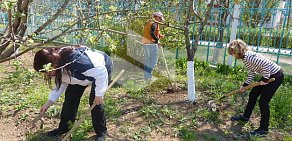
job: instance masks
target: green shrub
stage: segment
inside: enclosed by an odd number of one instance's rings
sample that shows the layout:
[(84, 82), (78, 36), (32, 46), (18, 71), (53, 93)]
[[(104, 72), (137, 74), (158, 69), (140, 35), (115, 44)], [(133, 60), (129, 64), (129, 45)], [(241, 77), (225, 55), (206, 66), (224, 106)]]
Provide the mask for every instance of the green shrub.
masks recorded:
[[(265, 47), (284, 48), (292, 48), (292, 39), (289, 35), (288, 32), (284, 32), (283, 37), (282, 36), (282, 30), (267, 29), (263, 29), (248, 27), (243, 27), (238, 29), (237, 38), (239, 38), (245, 41), (248, 45), (252, 45), (257, 46), (257, 45)], [(203, 40), (213, 42), (217, 42), (219, 39), (218, 27), (210, 27), (206, 26), (201, 36), (200, 40)], [(223, 37), (223, 41), (229, 41), (230, 35), (230, 31), (227, 30), (227, 27), (224, 31)], [(280, 44), (282, 38), (282, 43), (280, 47)]]
[(292, 107), (291, 102), (292, 104), (292, 98), (291, 100), (292, 94), (291, 87), (292, 81), (292, 77), (290, 76), (285, 76), (284, 82), (283, 83), (281, 87), (280, 87), (271, 101), (271, 105), (270, 103), (271, 109), (271, 124), (276, 127), (284, 127), (284, 129), (288, 130), (292, 130)]

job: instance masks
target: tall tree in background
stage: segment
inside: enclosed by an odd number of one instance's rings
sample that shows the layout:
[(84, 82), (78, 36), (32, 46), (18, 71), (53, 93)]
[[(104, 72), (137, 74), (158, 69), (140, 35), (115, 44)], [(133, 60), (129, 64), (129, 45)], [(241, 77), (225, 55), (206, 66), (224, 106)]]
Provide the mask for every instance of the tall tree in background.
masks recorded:
[[(53, 5), (54, 10), (48, 11), (50, 10), (45, 11), (50, 16), (46, 16), (42, 19), (46, 20), (42, 24), (37, 27), (32, 28), (33, 32), (26, 33), (28, 25), (32, 23), (28, 23), (29, 15), (29, 9), (33, 2), (30, 0), (17, 0), (16, 2), (5, 0), (1, 3), (1, 10), (8, 13), (8, 23), (4, 26), (6, 26), (4, 33), (1, 37), (0, 52), (0, 63), (21, 55), (35, 48), (45, 46), (46, 44), (51, 45), (56, 39), (60, 39), (64, 35), (79, 31), (84, 31), (78, 33), (77, 36), (85, 36), (85, 34), (89, 33), (88, 30), (100, 31), (104, 31), (124, 35), (128, 34), (119, 31), (112, 30), (109, 24), (112, 24), (112, 28), (118, 27), (111, 20), (116, 19), (106, 20), (104, 15), (112, 13), (117, 13), (126, 12), (123, 10), (116, 10), (116, 6), (109, 6), (106, 12), (102, 13), (103, 9), (98, 2), (93, 3), (86, 1), (80, 4), (79, 1), (74, 1), (67, 0), (59, 1), (57, 6)], [(163, 2), (163, 5), (177, 4), (182, 2), (187, 9), (183, 9), (184, 13), (179, 18), (183, 19), (183, 23), (178, 23), (180, 28), (175, 28), (173, 29), (183, 31), (187, 55), (188, 67), (187, 65), (188, 85), (188, 98), (191, 102), (196, 100), (195, 91), (194, 68), (194, 57), (199, 44), (199, 39), (207, 22), (210, 17), (211, 10), (213, 7), (214, 0), (210, 0), (206, 3), (205, 1), (201, 0), (199, 5), (194, 5), (195, 1), (193, 0), (183, 0), (185, 1), (171, 0), (173, 1)], [(56, 19), (66, 19), (66, 16), (70, 17), (70, 22), (63, 22), (54, 29), (47, 28), (51, 26), (54, 27)], [(40, 40), (36, 37), (49, 32), (53, 33), (50, 37)], [(191, 33), (190, 28), (194, 22), (199, 23), (194, 33)], [(99, 40), (100, 36), (94, 36), (91, 34), (89, 41), (95, 42)], [(207, 8), (205, 11), (196, 11), (196, 9), (202, 5)], [(20, 53), (13, 56), (10, 56), (19, 48), (21, 48)], [(140, 11), (135, 11), (136, 14), (140, 12), (144, 13), (142, 5)], [(190, 36), (194, 35), (194, 40), (191, 41)], [(88, 9), (88, 8), (93, 6), (98, 9)], [(196, 17), (196, 21), (192, 21), (194, 15)], [(52, 3), (49, 1), (43, 1), (43, 3)], [(98, 21), (103, 20), (103, 25)], [(78, 5), (75, 9), (72, 5)], [(35, 9), (33, 12), (41, 9)], [(32, 13), (33, 15), (37, 15), (37, 13)], [(127, 18), (123, 18), (121, 19), (127, 20)], [(67, 7), (71, 4), (71, 7)], [(75, 12), (71, 12), (75, 10)]]
[(15, 53), (18, 48), (26, 46), (20, 53), (14, 56), (14, 57), (19, 56), (31, 50), (35, 47), (45, 45), (43, 44), (48, 43), (53, 40), (47, 40), (36, 45), (31, 46), (27, 47), (29, 46), (26, 43), (28, 38), (34, 39), (32, 38), (36, 36), (37, 36), (61, 14), (65, 9), (70, 0), (66, 0), (64, 1), (62, 6), (48, 19), (40, 26), (35, 29), (31, 34), (26, 37), (25, 36), (26, 30), (27, 32), (29, 14), (28, 11), (32, 0), (16, 0), (18, 1), (3, 0), (1, 4), (1, 11), (9, 13), (8, 14), (8, 22), (4, 31), (4, 33), (1, 37), (0, 46), (0, 63), (9, 60), (13, 58), (12, 54)]
[[(72, 36), (69, 38), (81, 38), (88, 37), (91, 42), (97, 42), (100, 36), (99, 34), (93, 35), (91, 31), (96, 31), (101, 34), (105, 31), (119, 34), (123, 34), (114, 30), (110, 30), (108, 25), (100, 25), (99, 22), (102, 18), (103, 21), (108, 21), (105, 15), (109, 17), (118, 13), (129, 11), (127, 10), (116, 10), (116, 6), (108, 6), (108, 10), (104, 10), (100, 7), (101, 3), (100, 1), (91, 1), (67, 0), (55, 1), (53, 2), (49, 0), (36, 1), (28, 0), (3, 0), (0, 4), (0, 10), (7, 15), (7, 20), (2, 18), (4, 24), (0, 23), (0, 27), (5, 27), (3, 34), (0, 34), (0, 63), (10, 60), (36, 48), (47, 46), (54, 45), (56, 40), (65, 39), (64, 35), (74, 34), (77, 36)], [(69, 45), (65, 42), (60, 42), (57, 44), (65, 45)], [(20, 53), (14, 54), (18, 49), (20, 49)], [(28, 32), (28, 27), (34, 31)], [(34, 24), (36, 20), (39, 24)], [(106, 3), (106, 0), (102, 1)], [(106, 24), (111, 22), (105, 22)]]

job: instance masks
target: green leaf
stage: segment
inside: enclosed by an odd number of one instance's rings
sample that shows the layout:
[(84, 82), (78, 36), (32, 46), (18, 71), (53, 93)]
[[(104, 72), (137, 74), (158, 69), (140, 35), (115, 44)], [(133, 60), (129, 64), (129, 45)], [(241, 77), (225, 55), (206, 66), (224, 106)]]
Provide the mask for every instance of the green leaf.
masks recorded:
[(52, 68), (52, 63), (48, 63), (48, 64), (43, 65), (43, 69), (39, 70), (42, 71), (49, 72), (50, 71), (54, 68)]
[(117, 7), (112, 5), (108, 8), (111, 10), (117, 10)]

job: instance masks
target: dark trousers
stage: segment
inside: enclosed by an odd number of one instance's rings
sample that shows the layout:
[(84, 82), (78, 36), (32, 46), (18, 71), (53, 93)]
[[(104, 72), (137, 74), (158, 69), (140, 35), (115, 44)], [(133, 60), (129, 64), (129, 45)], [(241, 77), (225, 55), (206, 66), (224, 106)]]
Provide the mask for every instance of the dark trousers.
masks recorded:
[[(68, 86), (65, 92), (65, 101), (64, 101), (61, 113), (61, 119), (59, 124), (59, 128), (61, 129), (68, 130), (69, 128), (69, 124), (74, 122), (76, 118), (77, 113), (80, 102), (81, 97), (83, 94), (87, 86), (75, 85), (68, 85)], [(91, 114), (92, 118), (92, 122), (95, 132), (98, 137), (103, 136), (105, 136), (107, 132), (106, 122), (106, 118), (104, 109), (102, 105), (98, 105), (92, 109)], [(108, 82), (110, 82), (112, 69), (113, 67), (111, 59), (106, 55), (105, 54), (106, 69), (107, 67), (108, 77)], [(95, 91), (96, 90), (92, 89), (91, 90), (89, 101), (90, 107), (93, 103), (95, 98)]]
[[(81, 97), (86, 87), (87, 86), (73, 85), (69, 85), (65, 93), (65, 101), (64, 101), (61, 113), (61, 120), (59, 124), (59, 128), (62, 129), (68, 130), (69, 128), (69, 124), (72, 123), (72, 126), (76, 118), (77, 113), (80, 102)], [(106, 123), (106, 118), (104, 109), (102, 105), (97, 105), (91, 112), (92, 119), (92, 123), (96, 134), (98, 135), (96, 136), (101, 136), (106, 135), (107, 130)], [(95, 98), (95, 96), (94, 92), (91, 92), (89, 100), (90, 106), (92, 105)], [(93, 91), (95, 90), (90, 90)]]
[(251, 115), (256, 103), (259, 96), (260, 96), (259, 102), (260, 112), (261, 113), (260, 128), (261, 128), (265, 130), (268, 130), (269, 125), (270, 111), (269, 107), (269, 103), (277, 90), (282, 83), (284, 77), (283, 72), (279, 72), (278, 77), (275, 78), (275, 81), (268, 84), (255, 87), (251, 90), (249, 94), (249, 98), (248, 103), (244, 112), (243, 116), (247, 118), (250, 118)]

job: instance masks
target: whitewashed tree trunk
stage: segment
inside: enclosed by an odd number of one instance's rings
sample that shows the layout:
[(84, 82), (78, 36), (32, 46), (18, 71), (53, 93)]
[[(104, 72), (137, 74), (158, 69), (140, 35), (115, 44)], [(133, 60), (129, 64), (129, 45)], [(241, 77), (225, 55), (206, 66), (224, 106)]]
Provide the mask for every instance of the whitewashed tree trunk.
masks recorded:
[(187, 70), (188, 86), (188, 95), (187, 99), (188, 101), (192, 101), (192, 102), (196, 100), (195, 87), (195, 79), (194, 75), (195, 77), (194, 70), (194, 61), (187, 61)]
[(211, 0), (205, 15), (203, 20), (202, 18), (201, 21), (197, 29), (198, 31), (192, 36), (196, 37), (191, 46), (190, 42), (190, 33), (189, 28), (190, 22), (192, 18), (192, 14), (191, 11), (194, 11), (194, 2), (192, 1), (188, 1), (188, 10), (186, 18), (185, 23), (184, 31), (185, 39), (187, 54), (187, 68), (188, 88), (188, 95), (187, 100), (191, 101), (194, 104), (196, 101), (195, 86), (195, 82), (194, 63), (194, 57), (199, 44), (200, 34), (201, 36), (204, 28), (204, 27), (207, 23), (210, 17), (211, 10), (213, 6), (214, 0)]
[[(238, 26), (240, 10), (240, 5), (235, 5), (234, 8), (233, 14), (234, 16), (232, 18), (232, 25), (231, 29), (230, 42), (233, 42), (231, 41), (236, 40), (236, 35)], [(230, 55), (228, 55), (227, 65), (230, 66), (231, 66), (233, 61), (233, 57)]]

